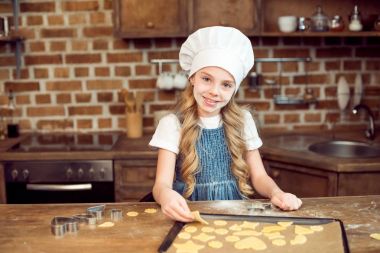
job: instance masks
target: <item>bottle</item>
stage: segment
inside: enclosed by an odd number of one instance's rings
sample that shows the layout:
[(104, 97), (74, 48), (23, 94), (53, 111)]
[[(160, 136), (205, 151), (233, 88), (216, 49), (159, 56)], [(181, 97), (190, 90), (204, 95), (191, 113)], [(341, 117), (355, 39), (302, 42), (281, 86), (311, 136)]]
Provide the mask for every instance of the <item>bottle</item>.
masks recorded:
[(344, 22), (342, 18), (338, 15), (335, 15), (331, 21), (330, 28), (331, 31), (335, 32), (339, 32), (344, 30)]
[(315, 32), (324, 32), (329, 30), (329, 20), (322, 10), (322, 8), (319, 4), (316, 11), (311, 18), (311, 30)]
[(376, 31), (380, 31), (380, 14), (375, 21), (374, 24), (374, 30)]
[(19, 136), (19, 126), (16, 122), (15, 115), (16, 107), (15, 105), (13, 91), (11, 90), (9, 91), (8, 100), (8, 111), (9, 119), (7, 125), (7, 134), (8, 138), (15, 138)]
[(350, 31), (361, 31), (363, 27), (362, 24), (361, 20), (361, 16), (357, 4), (356, 6), (355, 4), (354, 9), (350, 17), (350, 21), (349, 28)]

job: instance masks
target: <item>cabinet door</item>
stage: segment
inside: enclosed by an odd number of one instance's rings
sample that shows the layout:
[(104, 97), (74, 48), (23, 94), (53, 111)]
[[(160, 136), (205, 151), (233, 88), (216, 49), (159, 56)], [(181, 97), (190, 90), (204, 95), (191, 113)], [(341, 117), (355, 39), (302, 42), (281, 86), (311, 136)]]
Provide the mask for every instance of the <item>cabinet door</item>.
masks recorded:
[(341, 173), (339, 176), (339, 182), (338, 195), (341, 196), (369, 195), (380, 195), (380, 184), (379, 186), (380, 178), (380, 172), (361, 172), (359, 173)]
[(151, 160), (116, 160), (114, 164), (115, 182), (115, 199), (117, 202), (128, 201), (138, 201), (142, 198), (147, 194), (152, 191), (155, 179), (156, 167), (156, 158)]
[(279, 186), (283, 191), (289, 192), (294, 194), (300, 197), (312, 197), (335, 196), (337, 195), (337, 177), (336, 173), (321, 171), (314, 168), (301, 167), (297, 165), (274, 161), (268, 160), (263, 160), (268, 173)]
[(188, 4), (186, 0), (113, 0), (114, 15), (114, 27), (116, 35), (120, 37), (127, 38), (158, 37), (167, 37), (184, 36), (188, 33), (186, 28), (188, 22), (187, 18)]
[(254, 0), (194, 0), (193, 7), (193, 24), (192, 31), (196, 30), (202, 27), (219, 25), (224, 26), (231, 26), (237, 28), (247, 35), (254, 35), (254, 32), (258, 30), (257, 8)]

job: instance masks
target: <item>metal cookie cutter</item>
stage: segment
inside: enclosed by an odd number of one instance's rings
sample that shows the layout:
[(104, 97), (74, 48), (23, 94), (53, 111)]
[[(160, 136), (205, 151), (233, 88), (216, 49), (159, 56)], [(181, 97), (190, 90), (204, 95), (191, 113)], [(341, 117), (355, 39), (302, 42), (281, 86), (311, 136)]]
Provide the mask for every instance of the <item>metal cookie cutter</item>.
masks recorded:
[(96, 220), (102, 220), (104, 216), (105, 209), (105, 205), (97, 205), (99, 206), (90, 207), (87, 209), (87, 213), (89, 214), (93, 214), (96, 218)]
[(112, 222), (113, 221), (118, 221), (122, 220), (122, 210), (120, 209), (111, 209), (110, 214)]
[(91, 214), (80, 214), (72, 216), (80, 222), (78, 223), (84, 223), (88, 225), (95, 225), (97, 220), (95, 215)]
[(59, 237), (63, 236), (66, 232), (71, 233), (76, 233), (79, 229), (78, 223), (77, 219), (70, 217), (63, 217), (57, 216), (53, 218), (51, 222), (51, 231), (54, 235)]

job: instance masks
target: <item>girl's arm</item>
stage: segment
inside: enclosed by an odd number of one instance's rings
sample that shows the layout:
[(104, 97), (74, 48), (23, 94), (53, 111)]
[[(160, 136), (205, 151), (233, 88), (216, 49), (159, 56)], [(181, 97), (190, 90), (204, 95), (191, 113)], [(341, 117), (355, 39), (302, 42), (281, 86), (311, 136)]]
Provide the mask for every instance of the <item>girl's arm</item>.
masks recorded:
[(159, 203), (164, 214), (171, 218), (175, 220), (186, 222), (194, 221), (185, 199), (178, 193), (172, 189), (173, 182), (175, 170), (176, 154), (170, 151), (163, 149), (159, 149), (158, 154), (158, 158), (156, 176), (155, 183), (153, 187), (153, 196), (157, 203)]
[(251, 182), (255, 189), (263, 196), (270, 198), (272, 203), (284, 210), (294, 210), (298, 209), (301, 205), (302, 201), (294, 195), (290, 193), (286, 193), (281, 190), (273, 180), (266, 172), (259, 152), (256, 148), (247, 152), (246, 160), (250, 170)]

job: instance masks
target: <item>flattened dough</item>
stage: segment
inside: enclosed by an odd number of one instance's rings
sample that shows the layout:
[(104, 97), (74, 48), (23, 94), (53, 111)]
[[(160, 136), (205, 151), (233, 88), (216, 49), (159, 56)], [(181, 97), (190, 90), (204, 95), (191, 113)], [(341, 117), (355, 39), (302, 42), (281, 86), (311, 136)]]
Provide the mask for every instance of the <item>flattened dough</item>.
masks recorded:
[(224, 235), (228, 233), (229, 231), (227, 229), (221, 228), (217, 228), (219, 229), (215, 229), (215, 233), (220, 235)]
[(199, 240), (203, 242), (206, 242), (210, 240), (215, 239), (215, 236), (204, 233), (202, 233), (198, 235), (193, 237), (195, 239)]
[(226, 236), (225, 239), (227, 242), (235, 242), (240, 240), (240, 237), (232, 235), (228, 236)]
[(255, 229), (259, 224), (258, 222), (254, 222), (244, 221), (243, 224), (240, 225), (241, 228), (251, 229)]
[(185, 229), (184, 230), (189, 233), (193, 233), (197, 231), (197, 228), (194, 226), (188, 225), (190, 226), (185, 226)]
[(323, 229), (323, 226), (319, 225), (313, 225), (309, 227), (311, 228), (310, 229), (314, 231), (321, 232), (319, 231), (323, 231), (324, 227)]
[(194, 211), (192, 212), (191, 212), (193, 216), (194, 220), (206, 225), (210, 224), (209, 223), (201, 217), (199, 211)]
[(209, 233), (214, 231), (215, 229), (215, 228), (207, 226), (206, 227), (202, 227), (201, 230), (202, 232)]
[(138, 216), (139, 214), (140, 213), (133, 211), (129, 211), (131, 212), (127, 212), (127, 216), (134, 217)]
[(285, 246), (286, 245), (286, 241), (282, 239), (276, 239), (272, 241), (272, 244), (278, 246)]
[(286, 227), (285, 227), (278, 225), (271, 225), (263, 227), (262, 231), (260, 232), (265, 233), (270, 233), (286, 230)]
[(175, 243), (173, 244), (174, 246), (177, 250), (177, 252), (195, 253), (197, 253), (199, 250), (204, 248), (205, 246), (197, 244), (190, 240), (189, 240), (182, 244), (178, 243)]
[(178, 235), (178, 237), (182, 239), (186, 239), (186, 240), (191, 238), (191, 234), (187, 232), (180, 232)]
[(259, 232), (254, 230), (241, 230), (243, 231), (238, 231), (233, 233), (233, 235), (240, 236), (258, 236), (262, 234), (262, 233)]
[(212, 241), (208, 242), (208, 244), (211, 248), (215, 248), (217, 249), (223, 247), (223, 243), (219, 241), (213, 240), (215, 241)]
[(148, 208), (143, 211), (146, 213), (153, 214), (157, 212), (157, 209), (153, 208)]
[(296, 235), (295, 239), (291, 240), (290, 243), (292, 245), (297, 245), (306, 243), (307, 239), (305, 235), (298, 234), (300, 235)]
[(264, 241), (256, 237), (252, 236), (253, 237), (248, 237), (236, 242), (235, 241), (234, 247), (237, 249), (247, 249), (260, 250), (264, 250), (268, 247), (267, 246)]
[(303, 226), (297, 225), (295, 225), (295, 234), (300, 235), (302, 235), (311, 234), (315, 232), (311, 229)]
[(288, 227), (294, 223), (291, 221), (283, 221), (281, 222), (277, 222), (277, 224), (283, 227)]

